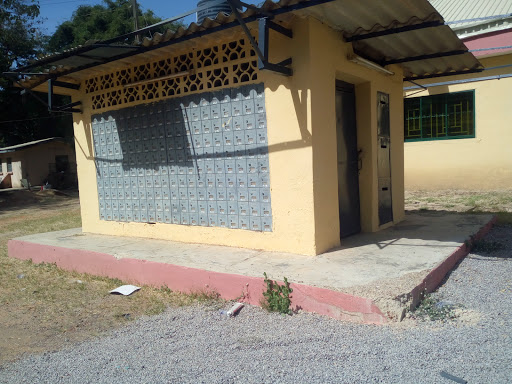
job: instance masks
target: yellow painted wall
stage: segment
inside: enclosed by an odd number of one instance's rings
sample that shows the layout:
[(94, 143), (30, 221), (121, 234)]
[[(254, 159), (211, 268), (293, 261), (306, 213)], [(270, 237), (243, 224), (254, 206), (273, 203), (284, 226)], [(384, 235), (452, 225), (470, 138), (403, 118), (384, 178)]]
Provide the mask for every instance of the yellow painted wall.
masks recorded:
[(312, 115), (315, 215), (317, 251), (321, 253), (340, 244), (339, 233), (336, 122), (334, 99), (336, 78), (355, 85), (356, 101), (356, 116), (358, 147), (361, 151), (362, 166), (359, 179), (360, 189), (361, 225), (363, 231), (370, 232), (379, 230), (377, 187), (377, 91), (390, 94), (391, 157), (394, 223), (401, 221), (404, 216), (403, 193), (403, 142), (402, 71), (397, 67), (392, 68), (396, 75), (391, 76), (380, 73), (347, 60), (347, 55), (351, 54), (351, 45), (342, 42), (339, 32), (334, 31), (315, 19), (308, 20), (311, 38), (310, 52), (311, 64), (308, 75), (312, 98), (311, 114)]
[(184, 226), (180, 225), (112, 222), (99, 220), (99, 213), (90, 115), (92, 111), (90, 98), (83, 95), (75, 96), (73, 101), (82, 100), (84, 114), (76, 114), (74, 123), (83, 227), (83, 231), (115, 235), (136, 236), (298, 253), (306, 255), (315, 255), (339, 245), (336, 133), (334, 103), (335, 79), (341, 79), (356, 83), (358, 134), (364, 154), (364, 170), (361, 175), (362, 215), (363, 230), (370, 231), (378, 230), (376, 167), (376, 135), (377, 91), (389, 92), (392, 102), (392, 143), (393, 148), (392, 166), (397, 169), (393, 176), (393, 201), (396, 221), (403, 219), (403, 148), (400, 138), (402, 134), (402, 86), (400, 69), (395, 76), (386, 76), (347, 61), (348, 45), (341, 42), (341, 36), (315, 20), (295, 18), (292, 26), (294, 38), (290, 40), (272, 32), (271, 60), (275, 62), (292, 56), (294, 75), (287, 77), (271, 72), (260, 71), (258, 81), (264, 82), (268, 132), (273, 232), (259, 232), (219, 228)]
[(43, 144), (29, 148), (24, 151), (23, 174), (24, 178), (27, 178), (31, 185), (41, 185), (46, 179), (50, 171), (49, 164), (55, 164), (55, 156), (62, 156), (67, 155), (70, 163), (75, 163), (75, 154), (72, 147), (68, 144), (60, 142), (52, 142), (47, 144)]
[[(512, 156), (511, 152), (512, 134), (512, 78), (502, 78), (504, 79), (481, 81), (455, 85), (433, 87), (414, 96), (423, 96), (470, 90), (475, 90), (475, 138), (414, 142), (407, 142), (404, 149), (405, 161), (405, 185), (407, 190), (422, 189), (426, 190), (441, 189), (458, 189), (479, 190), (512, 189)], [(512, 66), (482, 72), (477, 74), (454, 78), (443, 78), (436, 81), (423, 81), (424, 84), (512, 73)], [(481, 59), (482, 64), (487, 68), (504, 65), (512, 64), (512, 54)]]
[[(10, 179), (10, 183), (7, 183), (7, 187), (10, 184), (12, 188), (19, 188), (22, 186), (21, 183), (22, 173), (21, 162), (22, 158), (21, 155), (15, 152), (8, 153), (2, 154), (2, 157), (0, 159), (0, 170), (2, 174), (6, 176), (10, 173), (11, 174)], [(7, 158), (11, 159), (12, 171), (10, 172), (7, 171)], [(3, 188), (5, 186), (5, 182), (4, 184)]]

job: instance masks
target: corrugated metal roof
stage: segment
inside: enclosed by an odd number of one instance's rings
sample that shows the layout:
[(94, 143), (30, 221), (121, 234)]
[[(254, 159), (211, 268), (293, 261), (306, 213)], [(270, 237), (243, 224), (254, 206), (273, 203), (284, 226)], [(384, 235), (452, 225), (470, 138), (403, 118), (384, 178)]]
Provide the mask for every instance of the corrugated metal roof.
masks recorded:
[[(459, 23), (449, 24), (455, 30), (465, 29), (478, 25), (487, 24), (492, 27), (494, 22), (501, 19), (501, 23), (504, 27), (508, 28), (512, 27), (512, 0), (429, 0), (436, 9), (448, 23), (464, 20), (473, 20)], [(510, 15), (498, 19), (478, 20), (474, 20), (494, 16), (499, 16), (502, 15)], [(485, 31), (479, 32), (484, 33)]]
[[(306, 17), (314, 17), (333, 28), (342, 32), (345, 38), (402, 27), (409, 27), (413, 29), (426, 22), (442, 24), (443, 19), (427, 0), (388, 0), (384, 1), (366, 0), (336, 0), (332, 1), (298, 0), (281, 0), (277, 2), (266, 0), (261, 8), (277, 15), (276, 21), (284, 22), (292, 13)], [(457, 50), (468, 50), (449, 27), (441, 25), (357, 41), (352, 44), (358, 53), (371, 60), (378, 62)], [(200, 24), (192, 23), (186, 28), (180, 28), (177, 32), (168, 31), (164, 34), (157, 33), (151, 38), (145, 38), (139, 48), (127, 47), (126, 53), (119, 55), (119, 58), (140, 54), (189, 39), (201, 37), (206, 34), (238, 26), (235, 16), (220, 13), (214, 20), (206, 19)], [(462, 55), (402, 63), (405, 77), (442, 74), (446, 72), (472, 70), (480, 67), (480, 63), (469, 52)], [(50, 74), (66, 74), (72, 78), (70, 71), (87, 69), (79, 62), (84, 55), (93, 57), (91, 51), (104, 56), (97, 57), (97, 63), (83, 65), (102, 65), (102, 58), (117, 57), (111, 53), (124, 48), (108, 48), (104, 52), (94, 45), (79, 48), (41, 59), (33, 65), (51, 65)], [(262, 15), (252, 9), (247, 9), (241, 16), (248, 22), (255, 20)], [(34, 84), (36, 80), (29, 80), (27, 84)]]
[(15, 151), (24, 149), (44, 143), (53, 142), (55, 141), (60, 142), (66, 142), (64, 138), (58, 137), (51, 137), (53, 138), (49, 138), (28, 142), (12, 146), (0, 148), (0, 153), (4, 153), (15, 152)]
[[(346, 7), (347, 1), (340, 0), (304, 10), (300, 13), (310, 14), (334, 28), (340, 30), (346, 38), (366, 33), (381, 31), (392, 28), (418, 25), (425, 22), (444, 22), (440, 14), (426, 1), (389, 0), (383, 1), (366, 0), (350, 1), (350, 8)], [(459, 50), (468, 51), (464, 45), (450, 28), (445, 25), (383, 36), (367, 40), (353, 42), (354, 49), (377, 62)], [(402, 63), (405, 77), (419, 76), (480, 68), (480, 64), (470, 52), (461, 55), (444, 57), (433, 59), (412, 61)]]

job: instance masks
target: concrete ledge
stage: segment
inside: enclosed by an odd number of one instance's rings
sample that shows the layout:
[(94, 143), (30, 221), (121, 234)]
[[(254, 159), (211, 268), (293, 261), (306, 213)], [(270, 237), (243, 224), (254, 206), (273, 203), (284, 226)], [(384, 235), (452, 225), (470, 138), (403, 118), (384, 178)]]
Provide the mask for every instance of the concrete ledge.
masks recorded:
[[(35, 263), (54, 263), (59, 267), (66, 270), (121, 279), (132, 283), (159, 287), (166, 286), (175, 291), (190, 292), (205, 290), (211, 290), (219, 293), (222, 298), (230, 300), (242, 297), (242, 301), (255, 305), (259, 305), (265, 286), (263, 278), (252, 277), (234, 274), (216, 272), (170, 264), (129, 258), (117, 259), (112, 255), (93, 251), (52, 246), (34, 243), (23, 240), (12, 239), (8, 243), (8, 253), (10, 257), (26, 260), (31, 260)], [(292, 304), (293, 308), (326, 315), (337, 319), (379, 324), (387, 322), (386, 317), (370, 299), (359, 297), (336, 291), (301, 284), (291, 283), (293, 289), (292, 298)]]
[(496, 219), (489, 215), (476, 215), (430, 212), (408, 214), (404, 222), (376, 233), (364, 233), (345, 239), (344, 246), (315, 257), (215, 246), (181, 243), (162, 240), (83, 233), (80, 228), (26, 236), (8, 241), (9, 256), (32, 261), (54, 263), (62, 269), (115, 278), (141, 285), (166, 286), (175, 291), (188, 292), (209, 290), (218, 292), (226, 300), (236, 299), (259, 306), (265, 288), (263, 272), (271, 272), (271, 278), (287, 276), (292, 288), (292, 308), (326, 315), (337, 319), (379, 324), (402, 319), (406, 311), (417, 305), (425, 293), (433, 291), (443, 280), (449, 271), (469, 252), (468, 241), (479, 239), (491, 229)]
[[(409, 309), (415, 308), (427, 293), (433, 292), (442, 282), (449, 272), (454, 268), (456, 264), (470, 253), (473, 243), (481, 239), (490, 231), (497, 221), (497, 217), (495, 215), (490, 221), (465, 243), (460, 246), (445, 259), (437, 264), (423, 280), (420, 284), (415, 287), (408, 295), (407, 300), (410, 304)], [(401, 321), (405, 313), (405, 309), (400, 319)]]

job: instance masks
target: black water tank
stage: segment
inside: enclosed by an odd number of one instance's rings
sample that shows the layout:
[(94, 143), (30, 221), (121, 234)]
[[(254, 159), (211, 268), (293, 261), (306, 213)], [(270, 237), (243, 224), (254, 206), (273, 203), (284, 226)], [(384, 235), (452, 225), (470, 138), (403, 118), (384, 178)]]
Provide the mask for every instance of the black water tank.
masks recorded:
[[(228, 2), (226, 1), (221, 3), (220, 3), (207, 8), (201, 11), (197, 12), (197, 23), (201, 23), (206, 18), (215, 19), (219, 12), (222, 12), (228, 16), (231, 12), (231, 8)], [(200, 0), (197, 4), (198, 7), (205, 5), (208, 5), (208, 3), (212, 3), (217, 0)]]

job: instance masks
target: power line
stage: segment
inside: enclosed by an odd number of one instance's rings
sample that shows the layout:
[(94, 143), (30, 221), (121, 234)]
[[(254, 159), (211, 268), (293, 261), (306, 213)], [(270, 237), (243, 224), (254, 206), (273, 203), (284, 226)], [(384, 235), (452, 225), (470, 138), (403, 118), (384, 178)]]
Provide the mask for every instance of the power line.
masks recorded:
[(41, 117), (26, 119), (13, 120), (5, 121), (0, 121), (0, 124), (12, 123), (17, 122), (21, 122), (37, 120), (48, 119), (52, 118), (61, 117), (69, 115), (73, 115), (72, 114), (71, 112), (58, 112), (63, 114), (54, 116)]
[(98, 3), (92, 3), (90, 2), (94, 0), (68, 0), (64, 1), (54, 2), (45, 3), (41, 3), (40, 6), (54, 5), (61, 4), (72, 3), (83, 2), (85, 6), (86, 5), (101, 5)]

